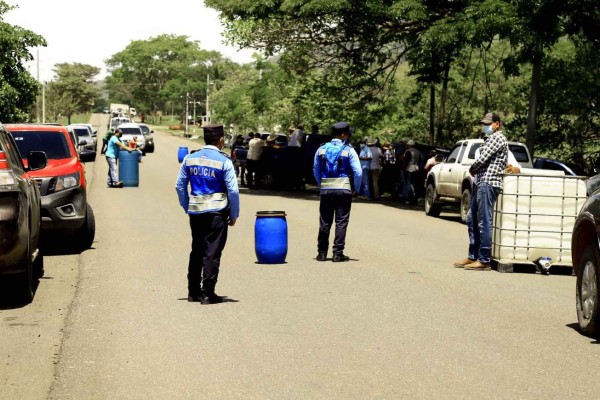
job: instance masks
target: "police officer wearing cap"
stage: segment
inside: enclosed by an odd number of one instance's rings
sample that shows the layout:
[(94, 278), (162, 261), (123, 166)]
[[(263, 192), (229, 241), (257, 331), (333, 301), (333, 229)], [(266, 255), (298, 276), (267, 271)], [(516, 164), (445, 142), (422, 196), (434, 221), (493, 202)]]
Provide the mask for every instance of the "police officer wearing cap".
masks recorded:
[(358, 155), (352, 146), (347, 144), (351, 129), (347, 122), (338, 122), (332, 126), (332, 140), (319, 148), (314, 156), (313, 173), (320, 190), (320, 224), (318, 238), (318, 254), (316, 260), (321, 261), (326, 261), (329, 244), (330, 231), (335, 217), (335, 236), (333, 246), (332, 262), (341, 262), (348, 261), (349, 257), (344, 254), (346, 230), (349, 222), (352, 199), (355, 189), (360, 187), (362, 171)]
[[(182, 163), (176, 185), (180, 204), (189, 217), (192, 236), (192, 249), (190, 254), (188, 270), (188, 301), (210, 304), (223, 302), (223, 297), (216, 295), (215, 288), (219, 272), (221, 255), (227, 240), (228, 226), (234, 226), (239, 215), (239, 190), (233, 164), (227, 155), (221, 151), (225, 143), (223, 125), (208, 125), (204, 128), (204, 140), (206, 144), (202, 149), (186, 156)], [(188, 194), (188, 184), (191, 190)]]

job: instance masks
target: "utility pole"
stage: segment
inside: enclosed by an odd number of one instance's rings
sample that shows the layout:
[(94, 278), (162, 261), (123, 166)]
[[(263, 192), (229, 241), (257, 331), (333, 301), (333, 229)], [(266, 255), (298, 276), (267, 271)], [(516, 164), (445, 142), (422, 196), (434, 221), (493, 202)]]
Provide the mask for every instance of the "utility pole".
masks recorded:
[(209, 92), (210, 80), (210, 76), (207, 72), (207, 77), (206, 96), (206, 124), (210, 124), (210, 118), (209, 99)]
[(194, 124), (197, 124), (196, 117), (196, 105), (199, 104), (200, 104), (200, 102), (195, 100), (196, 99), (193, 99), (188, 103), (193, 104), (193, 118)]
[(46, 82), (44, 82), (42, 86), (42, 123), (45, 123), (46, 115), (45, 96)]
[(189, 104), (189, 92), (186, 92), (186, 98), (185, 117), (185, 124), (184, 137), (187, 137), (188, 129), (188, 122)]

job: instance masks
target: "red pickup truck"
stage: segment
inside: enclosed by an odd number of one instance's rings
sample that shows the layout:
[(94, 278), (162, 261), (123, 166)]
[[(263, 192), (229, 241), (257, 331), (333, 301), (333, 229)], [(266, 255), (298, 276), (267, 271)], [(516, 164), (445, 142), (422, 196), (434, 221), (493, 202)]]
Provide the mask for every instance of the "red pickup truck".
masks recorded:
[(46, 168), (29, 173), (38, 184), (40, 190), (42, 209), (41, 224), (42, 232), (49, 231), (70, 234), (74, 240), (74, 246), (76, 250), (82, 251), (91, 247), (95, 236), (95, 221), (93, 211), (87, 200), (87, 189), (84, 166), (76, 149), (77, 144), (73, 142), (72, 136), (63, 125), (6, 124), (6, 127), (12, 134), (21, 154), (27, 154), (31, 151), (42, 151), (46, 153), (48, 160)]

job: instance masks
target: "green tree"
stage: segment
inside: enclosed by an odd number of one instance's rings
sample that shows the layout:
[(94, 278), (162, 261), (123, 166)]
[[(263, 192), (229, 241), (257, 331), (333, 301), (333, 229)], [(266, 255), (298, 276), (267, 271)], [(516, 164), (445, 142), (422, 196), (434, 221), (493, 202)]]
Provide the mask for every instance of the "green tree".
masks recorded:
[(66, 117), (70, 124), (72, 115), (79, 112), (86, 113), (90, 111), (94, 105), (94, 99), (99, 98), (99, 88), (94, 84), (94, 79), (100, 71), (99, 67), (77, 63), (60, 63), (55, 65), (53, 70), (55, 74), (55, 80), (48, 85), (47, 95), (51, 110), (55, 110)]
[(4, 22), (3, 15), (15, 8), (0, 0), (0, 121), (20, 122), (26, 119), (31, 108), (35, 103), (40, 86), (22, 64), (27, 61), (31, 61), (33, 58), (29, 50), (30, 47), (46, 46), (45, 38), (31, 31)]

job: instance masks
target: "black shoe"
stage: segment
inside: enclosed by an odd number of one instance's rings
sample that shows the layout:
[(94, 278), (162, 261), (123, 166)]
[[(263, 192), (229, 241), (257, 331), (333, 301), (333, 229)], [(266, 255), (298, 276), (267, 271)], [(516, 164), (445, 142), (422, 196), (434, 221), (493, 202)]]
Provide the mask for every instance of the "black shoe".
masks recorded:
[(214, 293), (210, 294), (203, 293), (199, 298), (200, 299), (200, 303), (204, 305), (213, 304), (218, 304), (223, 302), (225, 297), (223, 296), (219, 296)]
[(350, 258), (342, 253), (338, 254), (334, 254), (332, 260), (332, 262), (346, 262), (350, 260)]
[(326, 254), (328, 253), (324, 252), (319, 252), (316, 258), (317, 261), (326, 261)]
[(188, 295), (188, 302), (201, 302), (201, 296), (197, 295)]

